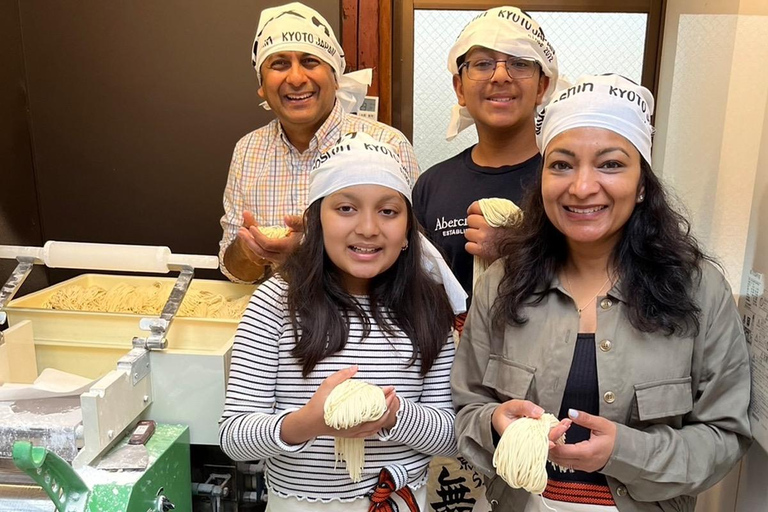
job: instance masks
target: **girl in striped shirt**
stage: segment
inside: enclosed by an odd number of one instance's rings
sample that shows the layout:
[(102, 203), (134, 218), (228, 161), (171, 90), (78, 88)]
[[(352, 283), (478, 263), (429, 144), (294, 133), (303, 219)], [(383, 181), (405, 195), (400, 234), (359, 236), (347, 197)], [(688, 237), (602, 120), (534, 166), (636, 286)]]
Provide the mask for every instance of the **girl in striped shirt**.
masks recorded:
[[(255, 291), (236, 334), (220, 437), (222, 449), (234, 460), (266, 459), (265, 472), (269, 492), (268, 511), (348, 511), (391, 510), (394, 502), (402, 510), (426, 510), (426, 485), (430, 457), (456, 454), (449, 378), (454, 352), (451, 330), (454, 313), (463, 309), (464, 292), (433, 247), (420, 233), (412, 210), (409, 179), (394, 149), (361, 132), (344, 136), (337, 145), (319, 157), (310, 176), (308, 209), (305, 214), (305, 240), (278, 273)], [(345, 430), (334, 430), (323, 421), (323, 404), (334, 386), (351, 377), (382, 387), (388, 408), (380, 419)], [(352, 481), (344, 463), (335, 463), (334, 436), (365, 439), (365, 462), (361, 481)]]

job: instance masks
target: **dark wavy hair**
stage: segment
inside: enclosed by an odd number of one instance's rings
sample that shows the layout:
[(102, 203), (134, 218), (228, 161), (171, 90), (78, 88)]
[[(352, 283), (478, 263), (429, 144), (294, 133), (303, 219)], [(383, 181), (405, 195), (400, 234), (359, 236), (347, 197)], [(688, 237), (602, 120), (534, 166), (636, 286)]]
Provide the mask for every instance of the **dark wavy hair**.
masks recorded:
[[(356, 300), (344, 289), (338, 270), (325, 253), (320, 215), (322, 198), (311, 204), (304, 214), (305, 234), (303, 242), (280, 269), (280, 274), (288, 283), (287, 300), (290, 318), (296, 334), (296, 343), (292, 353), (301, 363), (303, 376), (307, 376), (321, 360), (343, 349), (348, 339), (348, 323), (351, 315), (357, 316), (363, 324), (363, 337), (369, 336), (371, 321)], [(416, 361), (417, 355), (421, 356), (421, 375), (427, 375), (447, 340), (454, 318), (453, 312), (444, 288), (430, 277), (421, 265), (421, 247), (418, 224), (411, 206), (406, 200), (408, 220), (408, 249), (402, 252), (390, 268), (372, 279), (369, 289), (369, 300), (374, 322), (388, 334), (393, 335), (398, 328), (409, 337), (414, 348), (409, 365)]]
[[(642, 157), (640, 185), (644, 187), (645, 200), (635, 206), (611, 255), (611, 262), (625, 294), (629, 322), (641, 332), (662, 332), (668, 334), (698, 334), (700, 308), (693, 296), (700, 275), (702, 261), (713, 261), (702, 252), (690, 231), (690, 223), (672, 207), (662, 185), (648, 163)], [(493, 313), (497, 327), (506, 323), (521, 325), (528, 321), (522, 312), (525, 306), (539, 304), (556, 275), (566, 262), (568, 251), (565, 237), (550, 221), (545, 212), (541, 190), (541, 169), (537, 181), (530, 190), (524, 202), (524, 219), (520, 229), (510, 230), (499, 243), (500, 254), (504, 257), (505, 274), (500, 283)]]

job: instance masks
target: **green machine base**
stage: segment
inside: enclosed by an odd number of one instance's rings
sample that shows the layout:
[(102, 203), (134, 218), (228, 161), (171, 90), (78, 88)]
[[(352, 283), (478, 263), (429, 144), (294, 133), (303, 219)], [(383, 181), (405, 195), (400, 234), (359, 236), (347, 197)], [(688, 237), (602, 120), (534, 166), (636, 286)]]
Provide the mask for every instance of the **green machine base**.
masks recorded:
[[(192, 511), (189, 431), (186, 426), (157, 424), (154, 434), (146, 444), (148, 463), (147, 468), (139, 471), (108, 471), (89, 466), (76, 471), (65, 461), (44, 447), (34, 447), (28, 442), (20, 441), (13, 445), (13, 460), (17, 467), (29, 475), (49, 496), (59, 512), (167, 512), (171, 510)], [(127, 444), (127, 437), (112, 449), (119, 450)]]

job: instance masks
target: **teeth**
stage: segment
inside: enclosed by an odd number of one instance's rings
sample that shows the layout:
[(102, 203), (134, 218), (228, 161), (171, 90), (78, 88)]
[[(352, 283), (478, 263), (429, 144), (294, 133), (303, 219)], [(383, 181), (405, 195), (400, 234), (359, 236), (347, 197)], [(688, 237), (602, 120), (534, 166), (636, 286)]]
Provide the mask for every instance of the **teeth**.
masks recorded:
[(366, 254), (370, 254), (378, 251), (380, 249), (376, 248), (363, 248), (355, 246), (351, 246), (351, 249), (355, 252)]
[(301, 95), (287, 95), (288, 99), (293, 100), (303, 100), (308, 98), (312, 96), (312, 95), (311, 91), (310, 93), (306, 93)]
[(598, 206), (590, 208), (585, 209), (581, 209), (573, 207), (568, 206), (567, 209), (575, 213), (584, 214), (594, 213), (603, 209), (605, 207), (603, 206)]
[(489, 98), (490, 101), (495, 102), (510, 102), (511, 100), (511, 98), (507, 98)]

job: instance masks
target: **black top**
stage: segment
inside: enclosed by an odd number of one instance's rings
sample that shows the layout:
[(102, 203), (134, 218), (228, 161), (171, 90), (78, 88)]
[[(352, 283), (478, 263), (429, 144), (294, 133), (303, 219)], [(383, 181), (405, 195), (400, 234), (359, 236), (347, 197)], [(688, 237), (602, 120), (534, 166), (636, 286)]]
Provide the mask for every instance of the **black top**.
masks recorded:
[(467, 210), (471, 203), (482, 198), (507, 198), (519, 206), (527, 188), (534, 180), (541, 165), (541, 156), (537, 155), (517, 165), (494, 168), (478, 166), (471, 159), (471, 146), (459, 154), (430, 168), (419, 177), (413, 190), (413, 205), (416, 215), (426, 234), (443, 252), (449, 265), (471, 299), (472, 291), (473, 256), (465, 251), (466, 240), (464, 236), (467, 220)]
[[(599, 389), (596, 356), (595, 333), (578, 333), (571, 367), (565, 389), (561, 408), (558, 414), (559, 420), (568, 417), (568, 409), (574, 409), (594, 415), (599, 415)], [(550, 479), (559, 481), (585, 483), (596, 485), (607, 485), (606, 477), (600, 473), (590, 473), (582, 471), (568, 472), (561, 472), (550, 464), (547, 464), (548, 475)], [(566, 434), (566, 444), (572, 444), (587, 440), (590, 436), (590, 430), (573, 423)]]

